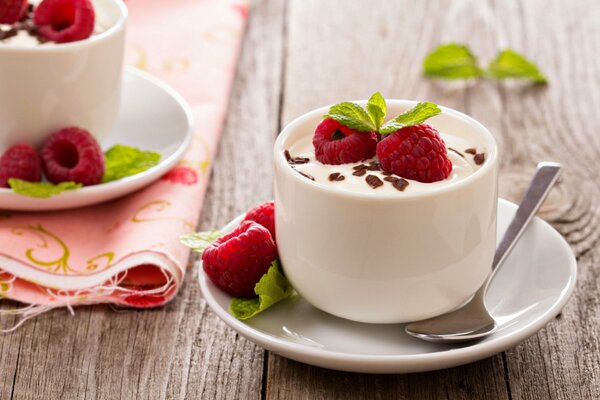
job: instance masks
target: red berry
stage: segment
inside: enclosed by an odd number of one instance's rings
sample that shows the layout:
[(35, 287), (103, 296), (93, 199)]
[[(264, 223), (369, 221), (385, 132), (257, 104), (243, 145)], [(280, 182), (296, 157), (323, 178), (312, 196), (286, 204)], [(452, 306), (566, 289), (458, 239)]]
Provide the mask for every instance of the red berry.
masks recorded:
[(89, 132), (76, 127), (70, 127), (61, 130), (50, 136), (42, 146), (40, 153), (43, 164), (43, 168), (47, 178), (53, 183), (57, 183), (67, 181), (73, 181), (87, 185), (92, 185), (100, 183), (104, 174), (105, 167), (104, 156), (99, 144)]
[(254, 208), (247, 212), (244, 221), (252, 221), (256, 222), (269, 230), (274, 241), (275, 241), (275, 218), (274, 213), (275, 209), (274, 202), (270, 201)]
[(316, 127), (313, 139), (313, 143), (317, 160), (324, 164), (333, 164), (335, 165), (356, 162), (371, 158), (375, 156), (377, 141), (377, 135), (373, 132), (359, 132), (342, 125), (338, 122), (331, 118), (326, 118)]
[(403, 128), (388, 136), (377, 144), (377, 156), (384, 171), (391, 172), (404, 178), (427, 183), (446, 179), (452, 171), (452, 164), (448, 157), (445, 144), (437, 130), (426, 124), (420, 124)]
[(0, 187), (9, 187), (8, 183), (8, 179), (13, 178), (21, 179), (27, 181), (36, 182), (41, 180), (41, 162), (35, 149), (31, 146), (27, 144), (15, 144), (5, 151), (0, 160)]
[(198, 182), (198, 176), (195, 170), (191, 168), (183, 166), (176, 166), (160, 178), (163, 180), (167, 180), (173, 183), (177, 183), (187, 185), (192, 185)]
[(95, 21), (95, 15), (93, 7), (90, 0), (43, 0), (35, 10), (34, 21), (38, 28), (40, 33), (45, 39), (59, 43), (71, 42), (86, 39), (93, 33)]
[(18, 21), (25, 15), (28, 5), (28, 0), (0, 0), (0, 23), (5, 24), (12, 24)]
[(252, 221), (244, 221), (232, 232), (218, 239), (205, 249), (202, 255), (203, 267), (204, 271), (214, 284), (231, 295), (238, 297), (251, 298), (256, 296), (254, 289), (255, 285), (268, 270), (272, 263), (277, 257), (277, 249), (269, 231), (264, 227)]

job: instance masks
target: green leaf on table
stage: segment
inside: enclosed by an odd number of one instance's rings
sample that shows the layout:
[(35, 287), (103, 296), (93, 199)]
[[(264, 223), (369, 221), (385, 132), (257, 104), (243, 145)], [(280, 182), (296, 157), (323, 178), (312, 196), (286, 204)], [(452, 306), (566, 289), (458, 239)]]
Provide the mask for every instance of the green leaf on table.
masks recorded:
[(507, 49), (500, 52), (495, 59), (491, 61), (488, 67), (488, 74), (496, 79), (515, 78), (526, 79), (535, 83), (546, 84), (548, 79), (540, 72), (538, 67), (532, 62), (528, 60), (520, 54), (511, 49)]
[(387, 108), (385, 100), (379, 91), (372, 95), (368, 101), (366, 108), (369, 115), (374, 123), (377, 131), (379, 129), (384, 120), (385, 116), (387, 112)]
[(194, 251), (201, 254), (211, 244), (223, 234), (219, 231), (214, 230), (212, 231), (198, 232), (187, 234), (180, 236), (180, 242)]
[(8, 181), (9, 185), (15, 193), (36, 198), (48, 198), (68, 190), (73, 190), (82, 187), (82, 184), (69, 181), (56, 184), (49, 182), (30, 182), (23, 180), (14, 178), (10, 178)]
[(258, 297), (250, 299), (236, 298), (232, 299), (230, 306), (230, 311), (232, 315), (241, 320), (245, 320), (254, 316), (275, 304), (289, 297), (294, 294), (294, 290), (289, 282), (279, 269), (279, 262), (275, 260), (267, 272), (256, 285), (254, 290)]
[(409, 126), (417, 125), (432, 117), (441, 113), (441, 109), (436, 104), (429, 102), (420, 102), (412, 109), (401, 114), (392, 120), (389, 121), (380, 128), (378, 132), (384, 135), (390, 134), (400, 129)]
[(483, 70), (477, 64), (477, 59), (467, 46), (455, 43), (450, 43), (439, 46), (427, 55), (423, 63), (423, 72), (425, 76), (435, 78), (440, 78), (452, 80), (459, 79), (475, 78), (483, 75)]
[(364, 108), (357, 104), (350, 102), (343, 102), (330, 107), (328, 114), (324, 117), (329, 117), (335, 120), (341, 124), (355, 130), (365, 132), (372, 132), (376, 131), (376, 125)]
[(159, 153), (151, 151), (143, 151), (134, 147), (123, 145), (115, 145), (105, 152), (105, 171), (102, 182), (106, 183), (142, 172), (158, 164), (161, 158)]

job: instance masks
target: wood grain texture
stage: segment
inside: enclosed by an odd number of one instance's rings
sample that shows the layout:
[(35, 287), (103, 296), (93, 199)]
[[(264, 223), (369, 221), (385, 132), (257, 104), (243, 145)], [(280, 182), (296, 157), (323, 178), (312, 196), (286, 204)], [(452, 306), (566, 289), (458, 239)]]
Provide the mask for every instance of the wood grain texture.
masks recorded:
[[(596, 1), (488, 0), (441, 1), (380, 0), (376, 3), (358, 0), (258, 0), (251, 2), (251, 16), (231, 98), (230, 108), (200, 223), (200, 229), (213, 228), (272, 196), (272, 143), (282, 125), (306, 111), (342, 99), (364, 98), (378, 89), (387, 97), (431, 100), (471, 114), (490, 128), (499, 142), (501, 154), (500, 196), (516, 201), (521, 196), (538, 159), (564, 162), (566, 173), (540, 213), (567, 238), (579, 260), (579, 279), (576, 291), (560, 317), (532, 337), (508, 352), (465, 366), (426, 373), (403, 375), (372, 375), (338, 372), (309, 366), (268, 353), (237, 335), (220, 321), (201, 298), (195, 269), (190, 269), (178, 299), (159, 310), (116, 312), (104, 306), (78, 308), (72, 318), (66, 309), (54, 311), (33, 320), (14, 333), (0, 336), (0, 399), (119, 399), (261, 399), (600, 399), (600, 154), (599, 115), (600, 97), (600, 9)], [(485, 64), (500, 48), (511, 47), (535, 60), (549, 77), (550, 85), (544, 88), (492, 81), (441, 83), (424, 80), (420, 72), (422, 58), (437, 44), (452, 41), (468, 43)]]

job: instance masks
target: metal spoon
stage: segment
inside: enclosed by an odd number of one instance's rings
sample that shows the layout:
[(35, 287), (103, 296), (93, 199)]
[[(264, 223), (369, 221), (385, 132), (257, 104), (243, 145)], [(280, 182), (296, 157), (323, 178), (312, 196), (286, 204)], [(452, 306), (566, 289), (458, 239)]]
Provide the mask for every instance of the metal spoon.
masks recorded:
[(537, 171), (527, 191), (520, 204), (516, 213), (495, 253), (492, 265), (492, 271), (490, 275), (468, 303), (458, 309), (442, 315), (408, 324), (404, 329), (408, 334), (423, 340), (434, 342), (449, 342), (456, 343), (481, 339), (494, 331), (497, 326), (494, 320), (485, 307), (485, 294), (490, 283), (501, 265), (513, 248), (547, 196), (560, 174), (562, 165), (552, 162), (542, 162), (538, 164)]

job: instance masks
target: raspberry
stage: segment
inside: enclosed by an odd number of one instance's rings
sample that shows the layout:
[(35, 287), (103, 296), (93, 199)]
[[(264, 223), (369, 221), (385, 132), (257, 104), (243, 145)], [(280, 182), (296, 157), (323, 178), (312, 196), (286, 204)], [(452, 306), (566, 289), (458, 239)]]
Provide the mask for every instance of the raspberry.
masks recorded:
[(446, 179), (452, 171), (452, 164), (448, 157), (445, 144), (437, 130), (426, 124), (404, 127), (383, 139), (377, 146), (377, 155), (382, 169), (387, 172), (391, 172), (404, 178), (427, 183)]
[(244, 221), (232, 232), (214, 241), (202, 254), (203, 268), (205, 272), (214, 284), (226, 292), (234, 296), (248, 298), (256, 297), (254, 290), (255, 285), (267, 271), (277, 256), (277, 249), (268, 229), (252, 221)]
[(43, 0), (35, 10), (34, 21), (38, 28), (40, 33), (45, 39), (59, 43), (71, 42), (85, 39), (91, 36), (94, 28), (95, 20), (95, 15), (93, 7), (90, 0)]
[(247, 212), (244, 221), (252, 221), (256, 222), (269, 230), (274, 241), (276, 242), (275, 237), (275, 222), (274, 213), (275, 209), (274, 202), (270, 201), (254, 208)]
[(18, 21), (25, 15), (28, 5), (28, 0), (0, 0), (0, 23), (5, 24), (12, 24)]
[(43, 168), (47, 178), (53, 183), (57, 183), (67, 181), (73, 181), (87, 185), (93, 185), (101, 182), (105, 169), (104, 156), (98, 142), (92, 137), (90, 133), (82, 129), (75, 127), (70, 127), (61, 130), (55, 133), (48, 138), (42, 146), (40, 153), (43, 164)]
[(356, 162), (371, 158), (375, 155), (377, 142), (377, 135), (373, 132), (359, 132), (342, 125), (331, 118), (326, 118), (316, 127), (313, 139), (313, 143), (317, 160), (324, 164), (333, 164), (335, 165)]
[(177, 183), (186, 185), (190, 186), (198, 182), (198, 176), (196, 172), (191, 168), (183, 166), (176, 166), (160, 178), (163, 180), (167, 180), (173, 183)]
[(5, 151), (0, 160), (0, 187), (8, 187), (8, 179), (12, 178), (16, 178), (32, 182), (36, 182), (41, 180), (41, 162), (35, 149), (27, 144), (15, 144)]

